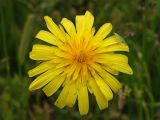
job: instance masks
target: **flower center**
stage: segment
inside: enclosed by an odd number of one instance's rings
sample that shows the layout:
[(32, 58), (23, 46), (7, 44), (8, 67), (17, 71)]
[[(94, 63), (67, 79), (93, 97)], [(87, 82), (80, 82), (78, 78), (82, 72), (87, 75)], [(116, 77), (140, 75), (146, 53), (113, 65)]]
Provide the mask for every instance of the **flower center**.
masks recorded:
[(72, 61), (77, 63), (84, 64), (90, 64), (92, 61), (95, 55), (96, 54), (92, 51), (88, 51), (81, 49), (79, 50), (75, 50), (74, 55), (73, 53), (71, 60), (72, 58)]
[(75, 59), (80, 63), (82, 63), (86, 62), (87, 56), (83, 50), (80, 50), (79, 54), (77, 55)]

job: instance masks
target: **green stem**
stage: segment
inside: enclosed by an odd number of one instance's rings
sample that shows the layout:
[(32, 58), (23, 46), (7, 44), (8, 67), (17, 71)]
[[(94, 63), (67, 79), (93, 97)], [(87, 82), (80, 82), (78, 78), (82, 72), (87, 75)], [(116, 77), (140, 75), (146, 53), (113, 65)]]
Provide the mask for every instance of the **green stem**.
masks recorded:
[(0, 12), (1, 24), (1, 28), (2, 40), (4, 52), (4, 57), (7, 58), (6, 66), (7, 74), (8, 79), (10, 75), (10, 71), (9, 58), (8, 53), (6, 39), (7, 41), (6, 37), (6, 33), (5, 24), (4, 20), (5, 20), (3, 12), (4, 12), (3, 9), (3, 5), (2, 7), (3, 4), (1, 0), (0, 7)]

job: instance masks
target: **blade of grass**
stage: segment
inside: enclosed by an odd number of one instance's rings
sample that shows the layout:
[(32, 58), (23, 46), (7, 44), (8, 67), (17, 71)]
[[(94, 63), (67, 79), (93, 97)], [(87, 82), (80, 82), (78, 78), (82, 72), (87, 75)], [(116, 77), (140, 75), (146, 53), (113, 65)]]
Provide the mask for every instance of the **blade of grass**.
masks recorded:
[(31, 39), (33, 28), (35, 15), (31, 14), (29, 15), (28, 16), (26, 22), (24, 26), (24, 27), (21, 38), (19, 47), (18, 52), (18, 58), (19, 64), (20, 66), (24, 64), (25, 60), (26, 57), (28, 53), (29, 45)]
[(10, 75), (10, 67), (8, 59), (9, 59), (8, 53), (6, 39), (7, 41), (6, 36), (6, 30), (7, 30), (5, 26), (5, 25), (4, 10), (2, 5), (3, 5), (2, 1), (1, 0), (0, 7), (0, 22), (1, 26), (0, 24), (1, 28), (1, 32), (2, 40), (4, 55), (4, 58), (7, 58), (6, 66), (7, 74), (8, 78)]

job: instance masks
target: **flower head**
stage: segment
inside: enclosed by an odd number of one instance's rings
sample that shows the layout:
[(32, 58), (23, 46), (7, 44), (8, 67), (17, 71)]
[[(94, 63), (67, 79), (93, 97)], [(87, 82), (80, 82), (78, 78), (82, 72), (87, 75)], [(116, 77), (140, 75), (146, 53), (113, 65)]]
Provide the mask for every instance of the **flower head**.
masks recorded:
[(44, 45), (40, 44), (34, 45), (30, 54), (31, 59), (40, 61), (39, 65), (28, 72), (29, 77), (40, 75), (30, 84), (29, 90), (34, 90), (42, 88), (42, 89), (47, 96), (52, 96), (59, 88), (63, 89), (55, 103), (60, 109), (66, 106), (71, 107), (75, 104), (76, 100), (78, 101), (78, 105), (79, 109), (81, 115), (87, 115), (89, 108), (89, 103), (88, 92), (94, 95), (98, 105), (100, 109), (104, 109), (108, 107), (108, 103), (113, 97), (113, 92), (118, 92), (121, 87), (120, 82), (112, 75), (117, 75), (121, 72), (129, 74), (133, 74), (132, 70), (128, 64), (128, 60), (127, 56), (117, 53), (117, 51), (125, 51), (129, 52), (129, 49), (126, 43), (122, 40), (120, 36), (116, 34), (107, 37), (111, 31), (112, 27), (111, 23), (106, 23), (100, 27), (100, 28), (96, 33), (94, 26), (93, 28), (94, 19), (93, 15), (88, 11), (84, 15), (80, 15), (76, 16), (75, 25), (69, 20), (67, 18), (63, 18), (60, 25), (58, 26), (54, 23), (50, 17), (46, 16), (44, 18), (47, 26), (50, 32), (42, 30), (36, 35), (36, 39), (37, 38), (49, 44)]

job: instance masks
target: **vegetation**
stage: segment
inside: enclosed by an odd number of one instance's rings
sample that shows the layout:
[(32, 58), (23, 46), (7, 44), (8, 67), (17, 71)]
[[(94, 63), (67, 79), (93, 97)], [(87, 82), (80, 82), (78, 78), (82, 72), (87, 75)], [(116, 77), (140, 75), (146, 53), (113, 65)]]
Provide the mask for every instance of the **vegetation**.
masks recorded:
[[(70, 119), (79, 120), (81, 119), (92, 120), (160, 120), (160, 65), (160, 4), (159, 0), (104, 0), (0, 0), (0, 75), (0, 120), (29, 120), (27, 119), (36, 120), (72, 120)], [(114, 32), (118, 33), (125, 38), (126, 41), (130, 48), (130, 53), (128, 53), (129, 59), (129, 63), (133, 69), (135, 75), (131, 76), (120, 74), (119, 79), (123, 84), (123, 88), (118, 95), (115, 95), (113, 100), (109, 103), (109, 108), (101, 112), (92, 96), (90, 96), (90, 111), (88, 115), (83, 118), (80, 116), (76, 106), (73, 108), (58, 109), (53, 105), (53, 101), (55, 101), (57, 95), (47, 98), (40, 90), (33, 93), (28, 92), (28, 87), (31, 80), (28, 78), (27, 71), (35, 66), (36, 63), (32, 61), (28, 58), (28, 53), (31, 49), (32, 44), (38, 41), (34, 37), (40, 29), (46, 29), (43, 17), (45, 15), (51, 16), (56, 23), (59, 23), (62, 17), (67, 17), (73, 21), (76, 14), (84, 14), (86, 10), (90, 10), (95, 15), (95, 24), (97, 28), (105, 22), (111, 22), (113, 25)]]

